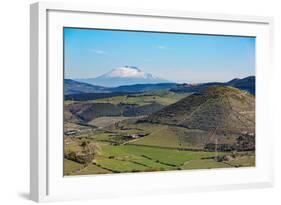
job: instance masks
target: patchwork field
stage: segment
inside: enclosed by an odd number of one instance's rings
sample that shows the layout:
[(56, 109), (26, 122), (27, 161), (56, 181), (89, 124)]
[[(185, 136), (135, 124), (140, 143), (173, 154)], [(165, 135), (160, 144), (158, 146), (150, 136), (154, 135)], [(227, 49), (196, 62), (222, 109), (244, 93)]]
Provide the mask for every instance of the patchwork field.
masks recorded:
[[(100, 153), (86, 165), (79, 164), (70, 160), (65, 160), (65, 175), (83, 175), (92, 174), (121, 173), (131, 172), (152, 171), (184, 170), (193, 169), (227, 168), (234, 167), (232, 168), (243, 166), (253, 166), (255, 159), (253, 154), (246, 153), (226, 162), (217, 160), (217, 158), (233, 155), (231, 153), (221, 152), (190, 151), (180, 150), (177, 149), (161, 148), (136, 145), (121, 145), (115, 146), (104, 143), (100, 143)], [(74, 151), (78, 152), (78, 148), (74, 146), (67, 146), (68, 148), (66, 152)]]
[(79, 101), (70, 100), (65, 102), (64, 141), (64, 175), (82, 175), (157, 171), (184, 170), (246, 167), (255, 166), (255, 136), (252, 132), (254, 125), (254, 108), (253, 96), (233, 88), (217, 88), (202, 94), (176, 93), (169, 91), (157, 91), (106, 97), (93, 100)]

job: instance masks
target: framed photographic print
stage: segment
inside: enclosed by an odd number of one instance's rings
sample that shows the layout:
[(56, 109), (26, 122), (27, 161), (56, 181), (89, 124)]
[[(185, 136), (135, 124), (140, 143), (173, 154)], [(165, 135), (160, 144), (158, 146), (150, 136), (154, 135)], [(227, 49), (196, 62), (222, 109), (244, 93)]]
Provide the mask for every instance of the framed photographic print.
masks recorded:
[(273, 182), (273, 173), (272, 152), (273, 136), (270, 126), (271, 113), (263, 108), (269, 106), (268, 90), (271, 74), (272, 28), (273, 20), (268, 17), (261, 17), (195, 13), (189, 12), (107, 8), (97, 8), (93, 5), (81, 5), (49, 3), (36, 3), (31, 6), (31, 180), (31, 199), (37, 201), (64, 200), (121, 196), (155, 193), (165, 193), (259, 187), (271, 186)]

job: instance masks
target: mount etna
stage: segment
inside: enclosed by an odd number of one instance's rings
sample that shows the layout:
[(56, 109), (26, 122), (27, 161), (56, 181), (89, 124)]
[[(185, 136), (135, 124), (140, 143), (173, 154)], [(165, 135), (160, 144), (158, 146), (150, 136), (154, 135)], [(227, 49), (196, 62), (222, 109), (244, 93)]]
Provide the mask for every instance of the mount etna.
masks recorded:
[(100, 76), (94, 78), (78, 79), (76, 80), (78, 81), (87, 83), (100, 86), (111, 87), (117, 87), (123, 85), (145, 84), (166, 83), (170, 82), (169, 81), (156, 77), (149, 73), (147, 73), (138, 68), (134, 66), (122, 66), (124, 67), (119, 67), (112, 70)]

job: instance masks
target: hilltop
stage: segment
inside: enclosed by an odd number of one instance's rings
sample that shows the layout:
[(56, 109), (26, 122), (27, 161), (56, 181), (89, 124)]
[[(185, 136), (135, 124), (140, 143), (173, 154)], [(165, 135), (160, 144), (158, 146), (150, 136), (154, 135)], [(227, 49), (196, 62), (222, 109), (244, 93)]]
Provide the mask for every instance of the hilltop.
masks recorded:
[(225, 86), (211, 86), (180, 100), (174, 104), (168, 106), (142, 120), (141, 122), (146, 122), (177, 126), (192, 129), (197, 129), (207, 131), (217, 130), (215, 132), (233, 133), (250, 132), (254, 132), (255, 122), (255, 99), (252, 95), (233, 87)]

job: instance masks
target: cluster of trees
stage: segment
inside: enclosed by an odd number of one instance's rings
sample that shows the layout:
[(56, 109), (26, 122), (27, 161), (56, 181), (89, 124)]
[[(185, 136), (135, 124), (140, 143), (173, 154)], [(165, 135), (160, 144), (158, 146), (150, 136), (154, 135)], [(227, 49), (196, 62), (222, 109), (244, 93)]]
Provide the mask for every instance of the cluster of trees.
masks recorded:
[(99, 148), (95, 143), (92, 143), (88, 141), (81, 141), (83, 142), (79, 145), (82, 147), (82, 151), (76, 152), (72, 151), (64, 154), (64, 157), (67, 159), (77, 162), (81, 164), (87, 164), (91, 163), (94, 158), (95, 155), (98, 154), (100, 149)]
[(205, 145), (204, 149), (208, 150), (209, 151), (225, 152), (229, 152), (235, 150), (235, 146), (230, 144), (221, 144), (209, 143)]
[(236, 147), (237, 151), (251, 151), (255, 150), (255, 136), (254, 134), (250, 134), (246, 133), (246, 134), (241, 135), (237, 138)]
[(255, 135), (250, 133), (244, 133), (246, 134), (242, 134), (237, 137), (236, 142), (235, 144), (223, 144), (209, 143), (205, 145), (204, 149), (205, 149), (209, 151), (228, 152), (235, 151), (254, 151), (255, 149)]

